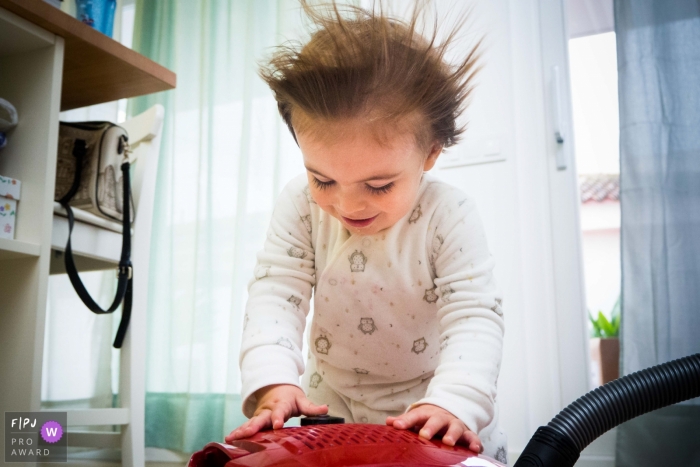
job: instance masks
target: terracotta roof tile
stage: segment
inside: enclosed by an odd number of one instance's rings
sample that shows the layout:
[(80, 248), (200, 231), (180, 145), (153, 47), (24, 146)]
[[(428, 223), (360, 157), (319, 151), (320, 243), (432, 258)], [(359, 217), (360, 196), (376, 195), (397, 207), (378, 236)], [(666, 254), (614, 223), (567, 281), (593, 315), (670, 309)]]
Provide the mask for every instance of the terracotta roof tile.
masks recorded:
[(590, 174), (579, 176), (579, 185), (580, 189), (581, 203), (594, 202), (615, 201), (619, 201), (619, 174)]

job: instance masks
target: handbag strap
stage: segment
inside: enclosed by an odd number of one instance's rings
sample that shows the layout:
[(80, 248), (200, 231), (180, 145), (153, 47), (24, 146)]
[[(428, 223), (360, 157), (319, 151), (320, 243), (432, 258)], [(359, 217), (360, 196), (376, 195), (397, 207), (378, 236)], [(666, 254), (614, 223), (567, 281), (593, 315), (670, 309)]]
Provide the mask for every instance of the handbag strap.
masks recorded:
[(70, 189), (59, 201), (60, 204), (65, 207), (68, 203), (76, 194), (79, 188), (81, 179), (81, 173), (85, 158), (87, 154), (87, 144), (86, 140), (80, 139), (75, 139), (72, 155), (76, 158), (75, 169), (75, 173), (72, 185)]
[(130, 165), (128, 161), (121, 165), (123, 177), (123, 201), (124, 199), (122, 226), (122, 249), (118, 269), (118, 282), (114, 300), (108, 309), (104, 310), (93, 300), (80, 278), (72, 255), (71, 237), (74, 224), (74, 217), (72, 209), (68, 203), (77, 192), (80, 185), (80, 178), (84, 159), (87, 153), (87, 145), (85, 140), (79, 139), (74, 142), (73, 154), (76, 158), (76, 170), (73, 184), (70, 191), (58, 201), (67, 212), (69, 227), (69, 233), (64, 256), (64, 260), (66, 271), (76, 292), (88, 309), (97, 314), (106, 314), (114, 312), (123, 301), (122, 315), (113, 346), (115, 348), (121, 348), (130, 319), (133, 295), (132, 283), (133, 279), (133, 271), (130, 257), (131, 253), (130, 218)]

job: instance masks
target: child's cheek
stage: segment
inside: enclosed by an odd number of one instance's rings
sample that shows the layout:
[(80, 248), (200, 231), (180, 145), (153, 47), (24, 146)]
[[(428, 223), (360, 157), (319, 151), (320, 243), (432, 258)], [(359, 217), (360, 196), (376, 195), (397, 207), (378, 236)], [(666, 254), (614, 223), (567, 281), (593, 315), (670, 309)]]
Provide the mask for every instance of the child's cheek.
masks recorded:
[(318, 205), (321, 209), (330, 214), (335, 216), (335, 210), (332, 203), (332, 197), (317, 190), (311, 194), (314, 200)]
[(385, 211), (392, 213), (392, 217), (398, 220), (406, 214), (412, 209), (415, 203), (417, 194), (417, 190), (403, 190), (400, 192), (398, 191), (390, 194), (385, 203)]

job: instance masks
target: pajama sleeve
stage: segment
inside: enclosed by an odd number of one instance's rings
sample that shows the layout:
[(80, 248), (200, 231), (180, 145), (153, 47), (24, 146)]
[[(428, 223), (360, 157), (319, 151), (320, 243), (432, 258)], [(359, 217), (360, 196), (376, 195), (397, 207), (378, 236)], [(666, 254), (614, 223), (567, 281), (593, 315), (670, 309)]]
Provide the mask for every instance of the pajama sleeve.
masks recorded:
[(254, 277), (249, 283), (240, 354), (242, 385), (243, 414), (251, 418), (258, 403), (253, 392), (270, 384), (289, 384), (299, 386), (299, 378), (305, 369), (301, 353), (303, 333), (313, 287), (315, 283), (314, 252), (311, 240), (311, 225), (308, 202), (302, 190), (306, 183), (300, 177), (289, 183), (278, 197), (268, 230), (263, 250), (258, 253)]
[(492, 274), (494, 260), (489, 252), (481, 221), (473, 201), (455, 189), (444, 198), (436, 209), (430, 225), (432, 229), (428, 236), (428, 253), (435, 272), (435, 284), (439, 295), (437, 315), (439, 322), (440, 344), (440, 359), (424, 398), (412, 405), (409, 409), (422, 404), (431, 404), (443, 408), (462, 420), (471, 431), (478, 433), (491, 422), (495, 415), (496, 384), (501, 362), (504, 327), (501, 306), (501, 298)]

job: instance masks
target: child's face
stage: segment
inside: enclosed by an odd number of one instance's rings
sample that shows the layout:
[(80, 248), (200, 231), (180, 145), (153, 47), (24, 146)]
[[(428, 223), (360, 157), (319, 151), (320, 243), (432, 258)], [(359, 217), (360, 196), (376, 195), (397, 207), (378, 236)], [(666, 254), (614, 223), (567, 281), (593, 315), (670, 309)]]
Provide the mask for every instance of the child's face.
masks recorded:
[(370, 235), (392, 226), (414, 207), (422, 174), (432, 168), (442, 148), (437, 146), (429, 151), (421, 150), (410, 133), (388, 133), (380, 145), (371, 128), (361, 121), (352, 120), (324, 125), (321, 137), (318, 131), (297, 133), (297, 139), (303, 155), (309, 181), (311, 195), (319, 207), (340, 221), (350, 232), (362, 235)]

